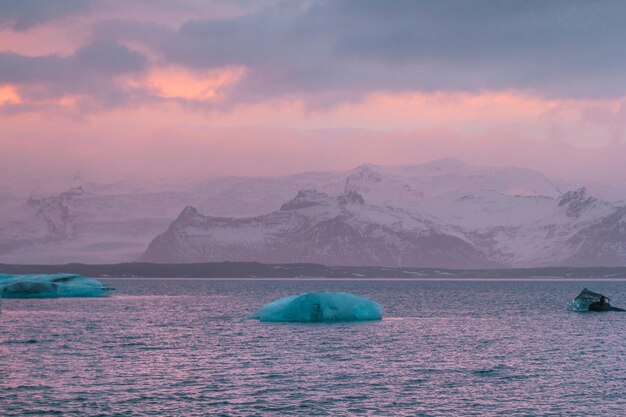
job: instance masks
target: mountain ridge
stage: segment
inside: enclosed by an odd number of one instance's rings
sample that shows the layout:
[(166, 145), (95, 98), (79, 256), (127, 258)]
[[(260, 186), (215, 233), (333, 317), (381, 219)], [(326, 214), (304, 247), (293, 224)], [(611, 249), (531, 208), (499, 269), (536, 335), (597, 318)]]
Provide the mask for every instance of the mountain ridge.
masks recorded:
[(371, 262), (376, 265), (387, 266), (408, 265), (412, 262), (425, 266), (444, 265), (466, 266), (473, 265), (487, 266), (492, 264), (465, 241), (438, 228), (427, 219), (417, 217), (397, 208), (380, 208), (367, 205), (358, 193), (351, 191), (335, 197), (313, 190), (301, 191), (291, 200), (282, 205), (280, 209), (266, 215), (247, 218), (221, 218), (201, 215), (195, 209), (187, 207), (170, 226), (167, 231), (153, 240), (138, 261), (163, 262), (256, 261), (267, 263), (296, 262), (308, 262), (332, 265), (363, 265)]
[[(390, 240), (389, 249), (364, 251), (360, 256), (366, 264), (376, 261), (378, 252), (405, 253), (401, 247), (412, 238), (400, 234), (402, 228), (415, 235), (411, 228), (418, 223), (435, 233), (459, 239), (455, 247), (470, 245), (468, 253), (478, 250), (482, 255), (472, 255), (474, 260), (510, 267), (519, 267), (574, 262), (623, 264), (623, 221), (620, 208), (626, 206), (623, 201), (610, 201), (579, 185), (553, 180), (535, 171), (517, 167), (480, 167), (452, 158), (448, 158), (419, 165), (391, 166), (363, 164), (349, 171), (304, 173), (281, 177), (223, 177), (192, 183), (128, 183), (101, 184), (80, 179), (65, 190), (51, 195), (21, 191), (10, 184), (3, 185), (0, 205), (0, 262), (21, 263), (61, 263), (70, 262), (111, 263), (137, 260), (155, 237), (165, 232), (187, 205), (195, 211), (186, 214), (238, 219), (263, 216), (280, 211), (285, 204), (291, 204), (300, 191), (315, 190), (328, 196), (338, 208), (342, 199), (355, 204), (328, 229), (343, 227), (351, 233), (367, 225)], [(225, 239), (235, 239), (223, 227), (220, 232)], [(335, 242), (320, 244), (329, 250)], [(395, 227), (385, 224), (396, 218)], [(417, 254), (411, 261), (425, 260)]]
[[(195, 225), (191, 238), (185, 230), (192, 226), (179, 217), (166, 232), (155, 238), (139, 260), (159, 262), (255, 261), (268, 262), (313, 262), (331, 265), (355, 265), (373, 263), (377, 265), (398, 267), (410, 265), (458, 267), (505, 267), (583, 265), (598, 266), (616, 266), (626, 264), (626, 221), (622, 213), (626, 213), (626, 207), (590, 196), (584, 187), (563, 193), (543, 176), (532, 173), (533, 193), (507, 194), (511, 184), (506, 175), (492, 182), (490, 189), (480, 188), (493, 179), (471, 168), (479, 183), (474, 192), (465, 187), (455, 191), (457, 173), (443, 172), (430, 177), (422, 176), (409, 179), (383, 174), (384, 169), (366, 163), (347, 173), (343, 193), (336, 197), (310, 190), (300, 190), (293, 199), (283, 203), (278, 211), (248, 219), (247, 230), (231, 218), (203, 220)], [(327, 226), (321, 213), (311, 212), (312, 207), (322, 206), (331, 200), (341, 201), (349, 198), (362, 208), (333, 213), (333, 226)], [(304, 234), (289, 226), (280, 213), (286, 210), (296, 210), (304, 223), (312, 227), (312, 234)], [(414, 188), (428, 180), (442, 186), (443, 190), (439, 195), (424, 197), (434, 191), (419, 192)], [(254, 243), (236, 237), (244, 235), (248, 239), (264, 227), (264, 231)], [(282, 255), (288, 248), (304, 248), (286, 257)], [(465, 169), (467, 165), (445, 161), (455, 169)], [(323, 237), (315, 227), (327, 227)], [(330, 251), (338, 254), (334, 258), (323, 254)], [(416, 169), (433, 169), (433, 164)]]

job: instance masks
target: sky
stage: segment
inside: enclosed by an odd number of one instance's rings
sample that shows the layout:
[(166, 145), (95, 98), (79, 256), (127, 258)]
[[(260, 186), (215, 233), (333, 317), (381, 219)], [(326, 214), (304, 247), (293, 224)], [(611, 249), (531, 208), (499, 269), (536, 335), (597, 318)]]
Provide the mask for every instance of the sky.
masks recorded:
[(43, 177), (82, 175), (109, 178), (194, 178), (215, 175), (278, 175), (317, 170), (347, 170), (365, 162), (384, 165), (415, 164), (450, 155), (480, 165), (514, 165), (536, 169), (556, 178), (582, 179), (626, 187), (626, 24), (626, 1), (542, 1), (388, 1), (142, 0), (0, 0), (0, 179), (22, 174)]

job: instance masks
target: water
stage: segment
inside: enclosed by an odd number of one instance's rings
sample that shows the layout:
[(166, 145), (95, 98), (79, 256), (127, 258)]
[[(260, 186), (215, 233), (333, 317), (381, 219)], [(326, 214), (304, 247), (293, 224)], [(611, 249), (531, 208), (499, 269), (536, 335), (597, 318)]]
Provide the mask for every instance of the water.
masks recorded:
[[(335, 281), (135, 280), (106, 280), (119, 290), (110, 298), (84, 299), (4, 300), (0, 321), (0, 415), (124, 415), (185, 416), (218, 415), (483, 415), (624, 415), (626, 411), (626, 313), (571, 313), (566, 304), (584, 287), (613, 296), (616, 305), (626, 305), (626, 282), (420, 281)], [(376, 300), (383, 305), (385, 317), (383, 321), (345, 324), (291, 324), (263, 323), (245, 318), (263, 304), (284, 295), (318, 290), (347, 291)]]

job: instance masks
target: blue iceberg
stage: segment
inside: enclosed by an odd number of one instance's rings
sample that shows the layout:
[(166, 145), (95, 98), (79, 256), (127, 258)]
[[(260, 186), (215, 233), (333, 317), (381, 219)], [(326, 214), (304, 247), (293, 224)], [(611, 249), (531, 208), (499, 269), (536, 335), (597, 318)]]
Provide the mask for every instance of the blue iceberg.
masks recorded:
[(106, 287), (99, 281), (84, 276), (73, 274), (52, 274), (30, 275), (16, 275), (0, 274), (0, 297), (5, 298), (47, 298), (70, 297), (98, 297), (112, 290), (112, 288)]
[(356, 321), (378, 320), (382, 319), (382, 307), (377, 303), (369, 299), (342, 292), (317, 292), (315, 293), (307, 293), (280, 298), (260, 308), (251, 318), (256, 318), (263, 322), (296, 322), (300, 323), (323, 322)]

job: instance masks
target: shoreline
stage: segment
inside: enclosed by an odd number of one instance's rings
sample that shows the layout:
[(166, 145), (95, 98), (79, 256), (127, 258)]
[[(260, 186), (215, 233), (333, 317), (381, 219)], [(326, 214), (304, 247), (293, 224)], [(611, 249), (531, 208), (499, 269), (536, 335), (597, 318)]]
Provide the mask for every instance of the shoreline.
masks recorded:
[(305, 263), (281, 264), (266, 264), (255, 262), (211, 262), (207, 263), (165, 264), (157, 263), (80, 264), (74, 263), (55, 265), (0, 264), (0, 274), (45, 274), (66, 273), (82, 275), (97, 278), (115, 278), (211, 279), (247, 279), (251, 280), (274, 279), (306, 280), (321, 279), (368, 280), (505, 280), (605, 280), (609, 281), (626, 280), (626, 267), (549, 267), (527, 268), (495, 268), (491, 269), (473, 268), (456, 269), (425, 267), (334, 266)]

